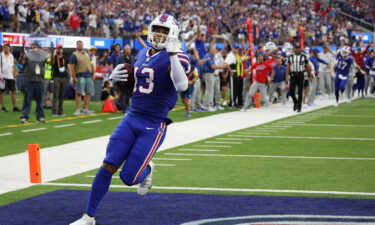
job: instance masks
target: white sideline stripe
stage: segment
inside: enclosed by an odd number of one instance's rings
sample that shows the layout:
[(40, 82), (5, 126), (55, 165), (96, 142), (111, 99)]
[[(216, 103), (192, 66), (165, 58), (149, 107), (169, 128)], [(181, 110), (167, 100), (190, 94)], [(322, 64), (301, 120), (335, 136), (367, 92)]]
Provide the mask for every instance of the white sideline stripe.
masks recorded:
[[(272, 133), (268, 133), (254, 132), (238, 132), (238, 134), (263, 134), (268, 135)], [(232, 136), (230, 135), (229, 135), (227, 136)]]
[(99, 120), (95, 120), (83, 122), (81, 123), (85, 124), (89, 124), (103, 121), (101, 119)]
[[(260, 192), (283, 193), (292, 193), (315, 194), (323, 194), (344, 195), (348, 195), (371, 196), (375, 196), (375, 193), (367, 192), (355, 192), (333, 191), (327, 191), (305, 190), (284, 190), (262, 189), (243, 189), (229, 188), (225, 188), (193, 187), (174, 187), (156, 186), (152, 186), (152, 189), (169, 190), (182, 190), (205, 191), (215, 191), (238, 192)], [(63, 186), (84, 187), (91, 187), (91, 184), (84, 184), (64, 183), (44, 183), (39, 185), (50, 186)], [(114, 185), (110, 185), (111, 188), (121, 188), (132, 189), (139, 188), (136, 186)]]
[(225, 145), (192, 145), (195, 147), (210, 147), (225, 148), (229, 148), (233, 146)]
[(327, 140), (350, 140), (367, 141), (375, 141), (375, 138), (349, 138), (331, 137), (312, 137), (294, 136), (264, 136), (246, 135), (227, 135), (229, 136), (246, 137), (270, 138), (293, 139), (310, 139)]
[(337, 127), (375, 127), (375, 125), (358, 125), (342, 124), (294, 124), (292, 125), (301, 126), (320, 126)]
[(337, 160), (357, 160), (370, 161), (374, 161), (375, 159), (375, 158), (360, 158), (340, 157), (324, 157), (304, 156), (284, 156), (264, 155), (239, 155), (219, 154), (200, 154), (182, 153), (163, 153), (166, 155), (171, 155), (190, 156), (200, 156), (219, 157), (233, 157), (252, 158), (273, 158), (292, 159), (318, 159)]
[(71, 123), (71, 124), (67, 124), (54, 126), (54, 128), (59, 128), (73, 126), (77, 124)]
[(221, 150), (211, 149), (177, 149), (180, 151), (194, 151), (209, 152), (216, 152)]
[(242, 138), (217, 138), (215, 139), (222, 140), (250, 140), (252, 139)]
[(108, 120), (113, 120), (123, 118), (123, 116), (115, 116), (117, 117), (112, 117), (106, 119)]
[(193, 159), (179, 158), (152, 158), (152, 160), (159, 160), (174, 161), (186, 161), (191, 160)]
[(14, 133), (2, 133), (4, 134), (0, 134), (0, 136), (4, 136), (11, 135)]
[(42, 128), (37, 128), (33, 129), (23, 130), (20, 132), (32, 132), (42, 130), (48, 129), (44, 127)]
[(217, 144), (242, 144), (242, 142), (232, 142), (218, 141), (205, 141), (205, 143), (210, 144), (210, 143)]

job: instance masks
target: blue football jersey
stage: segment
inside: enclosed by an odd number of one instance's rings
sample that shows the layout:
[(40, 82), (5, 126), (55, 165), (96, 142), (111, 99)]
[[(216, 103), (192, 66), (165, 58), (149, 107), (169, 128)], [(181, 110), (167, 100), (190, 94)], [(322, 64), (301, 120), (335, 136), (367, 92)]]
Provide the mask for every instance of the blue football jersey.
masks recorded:
[(349, 76), (350, 68), (353, 62), (354, 58), (350, 56), (346, 58), (345, 58), (340, 54), (338, 54), (337, 58), (337, 62), (336, 73), (345, 76)]
[[(151, 55), (151, 48), (143, 48), (138, 54), (134, 67), (135, 84), (131, 100), (131, 105), (127, 112), (131, 114), (143, 115), (155, 122), (166, 122), (170, 121), (167, 117), (170, 110), (173, 109), (176, 103), (178, 96), (170, 75), (170, 64), (169, 53), (164, 50)], [(189, 58), (186, 53), (182, 52), (177, 54), (180, 61), (186, 71), (189, 67)]]

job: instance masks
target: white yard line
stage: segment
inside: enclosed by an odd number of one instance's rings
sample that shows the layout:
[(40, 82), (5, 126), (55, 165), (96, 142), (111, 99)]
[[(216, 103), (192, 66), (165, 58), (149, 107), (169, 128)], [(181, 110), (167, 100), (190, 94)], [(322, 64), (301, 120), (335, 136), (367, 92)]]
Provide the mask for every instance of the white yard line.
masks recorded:
[(180, 151), (193, 151), (208, 152), (216, 152), (221, 150), (213, 149), (177, 149)]
[(95, 120), (82, 122), (82, 124), (88, 124), (100, 122), (102, 121), (100, 118), (99, 120)]
[(164, 161), (162, 160), (169, 161), (189, 161), (193, 159), (179, 158), (154, 158), (151, 160), (160, 160)]
[(374, 161), (375, 159), (375, 158), (362, 158), (342, 157), (324, 157), (304, 156), (285, 156), (265, 155), (241, 155), (221, 154), (201, 154), (195, 153), (197, 154), (191, 153), (164, 153), (165, 155), (184, 156), (196, 156), (217, 157), (230, 157), (251, 158), (272, 158), (293, 159), (312, 159), (333, 160), (355, 160), (370, 161)]
[(14, 134), (12, 133), (2, 133), (4, 134), (0, 134), (0, 136), (6, 136)]
[(113, 117), (107, 118), (107, 120), (111, 120), (120, 119), (124, 117), (122, 116), (115, 116), (117, 117)]
[(366, 111), (374, 111), (375, 113), (375, 108), (345, 108), (345, 110), (351, 110)]
[(270, 128), (290, 128), (293, 126), (281, 125), (266, 125), (263, 127)]
[(293, 123), (298, 124), (304, 124), (305, 122), (296, 121), (292, 120), (288, 121), (279, 121), (276, 123), (282, 124), (284, 123), (295, 124)]
[(247, 140), (247, 141), (252, 139), (242, 138), (215, 138), (218, 140)]
[(299, 126), (318, 126), (335, 127), (369, 127), (367, 128), (375, 127), (375, 125), (358, 125), (342, 124), (294, 124), (292, 125)]
[(54, 128), (57, 128), (68, 127), (76, 125), (77, 124), (72, 123), (71, 124), (67, 124), (54, 126)]
[(205, 141), (205, 143), (210, 144), (210, 143), (217, 144), (242, 144), (242, 142), (232, 142), (218, 141)]
[[(238, 132), (238, 134), (261, 134), (268, 135), (272, 133), (268, 133), (254, 132)], [(230, 136), (229, 134), (228, 136)]]
[(270, 131), (274, 131), (283, 130), (286, 128), (256, 128), (254, 129), (256, 130), (252, 129), (248, 131), (268, 131), (266, 132)]
[(161, 164), (157, 163), (159, 164), (155, 164), (155, 166), (164, 167), (173, 167), (176, 165), (174, 164)]
[(240, 137), (249, 137), (262, 138), (266, 138), (285, 139), (307, 139), (326, 140), (347, 140), (364, 141), (375, 141), (375, 138), (354, 138), (328, 137), (313, 137), (295, 136), (265, 136), (247, 135), (229, 135), (227, 136)]
[(375, 116), (367, 115), (329, 115), (329, 117), (345, 117), (352, 118), (350, 117), (357, 118), (362, 118), (360, 117), (369, 118), (374, 118)]
[(233, 146), (225, 145), (193, 145), (193, 147), (209, 147), (224, 148), (229, 148)]
[[(234, 192), (252, 192), (281, 193), (288, 193), (311, 194), (321, 194), (344, 195), (348, 195), (369, 196), (375, 196), (375, 193), (367, 192), (357, 192), (335, 191), (329, 191), (307, 190), (287, 190), (265, 189), (255, 189), (233, 188), (221, 188), (199, 187), (176, 187), (156, 186), (152, 186), (152, 189), (163, 190), (180, 190), (203, 191), (210, 191), (217, 192), (215, 191)], [(62, 183), (45, 183), (40, 185), (49, 186), (60, 186), (81, 187), (91, 187), (91, 184), (84, 184)], [(111, 188), (115, 188), (134, 189), (139, 188), (136, 186), (114, 185), (110, 185)]]
[(38, 128), (32, 129), (23, 130), (20, 132), (31, 132), (43, 130), (48, 129), (44, 127), (40, 128)]

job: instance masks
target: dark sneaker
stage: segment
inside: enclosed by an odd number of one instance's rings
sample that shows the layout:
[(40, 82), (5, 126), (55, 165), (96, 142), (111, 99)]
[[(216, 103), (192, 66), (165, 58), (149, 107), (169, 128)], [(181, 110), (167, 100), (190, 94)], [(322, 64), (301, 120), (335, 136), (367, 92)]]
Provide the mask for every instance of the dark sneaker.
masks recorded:
[(29, 122), (28, 121), (26, 118), (21, 118), (21, 121), (20, 119), (21, 124), (25, 124)]
[(45, 119), (43, 118), (39, 118), (38, 122), (41, 123), (45, 123)]
[(20, 112), (20, 109), (16, 106), (14, 107), (13, 108), (13, 112)]
[(0, 110), (0, 112), (8, 112), (6, 108), (4, 107), (3, 106)]

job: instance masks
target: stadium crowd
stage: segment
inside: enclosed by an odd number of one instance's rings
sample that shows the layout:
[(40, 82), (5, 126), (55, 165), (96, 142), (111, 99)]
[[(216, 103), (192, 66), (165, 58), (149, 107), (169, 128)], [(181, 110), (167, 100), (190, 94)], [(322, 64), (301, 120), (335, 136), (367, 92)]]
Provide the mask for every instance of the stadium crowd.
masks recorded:
[(373, 21), (373, 13), (374, 7), (370, 0), (364, 1), (345, 1), (335, 0), (332, 8), (320, 1), (312, 0), (301, 1), (297, 0), (249, 0), (235, 1), (227, 0), (195, 1), (173, 0), (169, 1), (155, 0), (143, 0), (123, 1), (119, 0), (101, 1), (93, 1), (85, 0), (81, 1), (67, 0), (63, 1), (51, 0), (44, 1), (10, 0), (1, 2), (0, 19), (3, 31), (29, 33), (37, 27), (41, 27), (47, 34), (86, 36), (117, 37), (131, 37), (136, 32), (147, 36), (147, 27), (154, 17), (162, 12), (174, 15), (181, 25), (181, 37), (183, 41), (188, 41), (196, 34), (198, 21), (202, 27), (202, 31), (209, 35), (220, 34), (224, 40), (233, 40), (238, 41), (244, 37), (245, 29), (245, 21), (246, 17), (252, 17), (255, 25), (255, 36), (256, 44), (266, 41), (272, 41), (279, 45), (290, 39), (297, 38), (299, 26), (305, 27), (304, 37), (309, 44), (321, 44), (328, 39), (336, 40), (347, 30), (351, 31), (353, 27), (348, 21), (336, 16), (336, 10), (348, 10), (357, 17), (365, 17), (369, 21)]
[[(290, 95), (294, 102), (293, 110), (299, 112), (305, 107), (313, 105), (315, 97), (334, 99), (339, 103), (339, 96), (347, 102), (355, 95), (366, 97), (374, 93), (375, 49), (354, 38), (352, 31), (356, 29), (351, 22), (336, 17), (335, 10), (317, 1), (273, 1), (269, 0), (239, 1), (190, 1), (182, 3), (182, 1), (117, 1), (111, 0), (109, 5), (99, 1), (40, 2), (35, 5), (26, 1), (9, 1), (9, 7), (18, 5), (17, 14), (10, 17), (16, 19), (5, 25), (12, 31), (29, 32), (37, 26), (51, 34), (67, 34), (97, 36), (108, 36), (136, 37), (145, 48), (148, 44), (142, 39), (142, 35), (147, 36), (147, 26), (163, 7), (165, 12), (176, 15), (180, 23), (180, 40), (188, 42), (187, 49), (192, 67), (188, 72), (189, 89), (180, 96), (186, 107), (185, 117), (190, 117), (192, 112), (211, 112), (222, 109), (227, 106), (245, 111), (257, 102), (255, 93), (259, 91), (261, 101), (264, 106), (278, 102), (285, 104)], [(54, 91), (48, 91), (48, 80), (36, 88), (44, 95), (44, 105), (47, 105), (46, 99), (50, 99), (53, 116), (63, 116), (64, 85), (76, 84), (76, 115), (94, 113), (89, 108), (90, 98), (93, 94), (93, 82), (97, 65), (107, 66), (109, 75), (119, 62), (134, 64), (136, 54), (128, 44), (122, 47), (116, 43), (109, 51), (104, 51), (98, 56), (95, 47), (83, 46), (83, 42), (77, 42), (77, 50), (67, 56), (62, 54), (63, 46), (56, 46), (54, 53), (36, 63), (42, 68), (40, 75), (44, 75), (45, 71), (54, 71), (50, 77), (53, 81)], [(125, 111), (129, 105), (130, 95), (121, 91), (121, 85), (114, 84), (113, 91), (105, 82), (103, 102), (111, 93), (115, 98), (117, 108)], [(257, 47), (254, 60), (250, 63), (249, 50), (244, 47), (248, 40), (245, 20), (249, 15), (253, 16), (254, 38)], [(305, 73), (303, 80), (303, 100), (297, 103), (287, 84), (293, 84), (292, 72)], [(349, 67), (345, 89), (336, 87), (337, 73), (341, 60), (350, 57), (356, 62)], [(298, 57), (301, 43), (300, 25), (304, 27), (304, 45), (309, 47), (304, 48), (302, 54), (307, 55), (306, 68), (297, 71), (293, 69), (293, 56)], [(35, 72), (36, 65), (28, 65), (27, 55), (21, 55), (12, 66), (23, 64), (20, 68), (24, 73)], [(39, 20), (26, 22), (18, 16), (24, 7), (30, 13), (34, 9), (34, 20), (39, 16)], [(22, 123), (27, 123), (32, 98), (24, 101)], [(39, 122), (44, 122), (44, 113), (40, 106), (36, 115)], [(7, 111), (1, 90), (0, 100), (2, 113)], [(8, 75), (0, 77), (10, 80), (15, 79), (15, 72), (8, 71)], [(14, 84), (7, 82), (7, 89), (13, 90)], [(225, 42), (224, 47), (217, 47), (216, 42)], [(323, 50), (311, 46), (324, 45)], [(36, 82), (44, 82), (37, 77)], [(39, 96), (38, 105), (43, 98)], [(18, 109), (14, 102), (14, 111)], [(37, 50), (41, 46), (34, 46)], [(28, 26), (32, 23), (36, 26)]]

